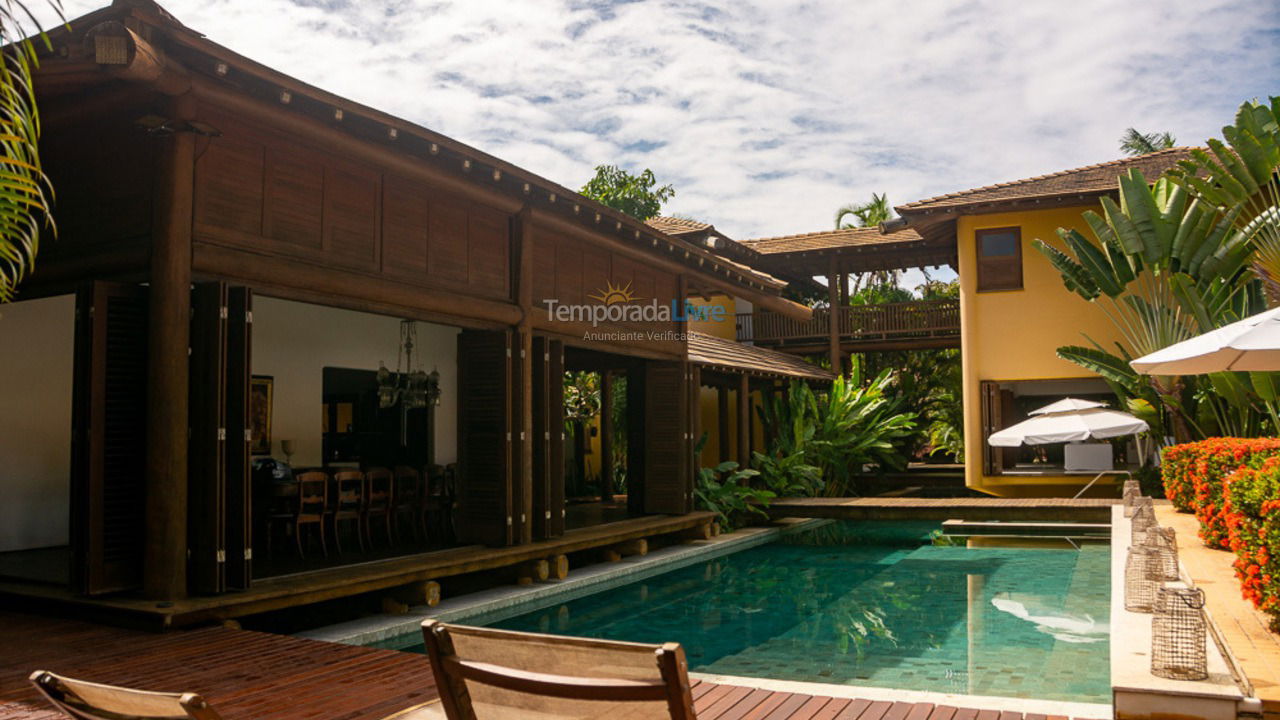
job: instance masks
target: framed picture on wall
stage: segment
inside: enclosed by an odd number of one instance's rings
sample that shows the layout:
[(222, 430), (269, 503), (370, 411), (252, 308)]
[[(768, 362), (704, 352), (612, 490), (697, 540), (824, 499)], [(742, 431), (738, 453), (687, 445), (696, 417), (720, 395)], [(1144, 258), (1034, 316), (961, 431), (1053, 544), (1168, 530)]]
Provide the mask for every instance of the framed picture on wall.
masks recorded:
[(272, 445), (273, 376), (253, 375), (251, 379), (249, 404), (250, 410), (250, 428), (251, 432), (250, 449), (252, 455), (270, 455)]

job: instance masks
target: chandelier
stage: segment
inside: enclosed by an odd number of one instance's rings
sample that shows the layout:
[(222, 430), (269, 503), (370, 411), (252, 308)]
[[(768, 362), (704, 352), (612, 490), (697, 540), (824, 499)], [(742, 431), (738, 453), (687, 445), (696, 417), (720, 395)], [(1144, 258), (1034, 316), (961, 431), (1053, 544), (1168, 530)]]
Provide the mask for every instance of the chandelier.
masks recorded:
[(420, 359), (415, 367), (414, 352), (417, 340), (415, 321), (402, 320), (400, 327), (400, 345), (397, 358), (397, 369), (393, 373), (380, 361), (377, 378), (379, 407), (386, 409), (399, 405), (405, 410), (424, 408), (428, 406), (438, 406), (440, 402), (439, 373), (435, 369), (429, 374), (422, 368)]

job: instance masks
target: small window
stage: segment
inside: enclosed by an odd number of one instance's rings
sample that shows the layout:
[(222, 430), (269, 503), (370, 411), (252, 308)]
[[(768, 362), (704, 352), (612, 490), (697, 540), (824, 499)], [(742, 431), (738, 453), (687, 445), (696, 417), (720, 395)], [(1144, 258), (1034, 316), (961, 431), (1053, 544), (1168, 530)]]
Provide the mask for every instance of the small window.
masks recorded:
[(976, 233), (977, 256), (978, 291), (1019, 290), (1023, 288), (1020, 228), (979, 229)]

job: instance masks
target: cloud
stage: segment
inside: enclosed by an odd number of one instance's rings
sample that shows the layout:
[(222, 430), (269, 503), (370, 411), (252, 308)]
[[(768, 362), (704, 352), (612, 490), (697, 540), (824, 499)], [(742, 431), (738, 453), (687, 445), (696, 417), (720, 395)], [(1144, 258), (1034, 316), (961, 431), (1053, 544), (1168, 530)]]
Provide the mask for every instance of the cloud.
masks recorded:
[[(169, 0), (164, 6), (184, 23), (242, 54), (318, 86), (430, 127), (570, 187), (580, 187), (596, 164), (619, 163), (634, 169), (650, 168), (678, 191), (667, 210), (706, 220), (736, 238), (825, 230), (839, 205), (885, 191), (896, 204), (940, 193), (1113, 159), (1124, 128), (1172, 132), (1187, 145), (1217, 134), (1241, 100), (1280, 91), (1268, 83), (1280, 76), (1280, 3), (1243, 0), (1171, 0), (1161, 3), (1067, 2), (1012, 0), (877, 0), (792, 3), (732, 1), (481, 0)], [(67, 15), (72, 18), (101, 3), (67, 0)]]

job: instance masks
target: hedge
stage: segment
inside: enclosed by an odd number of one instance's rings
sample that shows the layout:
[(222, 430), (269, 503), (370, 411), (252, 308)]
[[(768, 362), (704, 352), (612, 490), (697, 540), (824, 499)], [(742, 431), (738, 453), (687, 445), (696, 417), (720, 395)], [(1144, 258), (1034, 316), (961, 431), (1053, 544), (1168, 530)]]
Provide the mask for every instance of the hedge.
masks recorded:
[(1229, 549), (1225, 510), (1225, 489), (1232, 474), (1244, 467), (1257, 467), (1267, 458), (1280, 454), (1280, 438), (1211, 438), (1202, 441), (1170, 447), (1164, 451), (1162, 458), (1162, 477), (1167, 497), (1180, 512), (1194, 512), (1200, 524), (1200, 537), (1207, 546), (1219, 549)]

